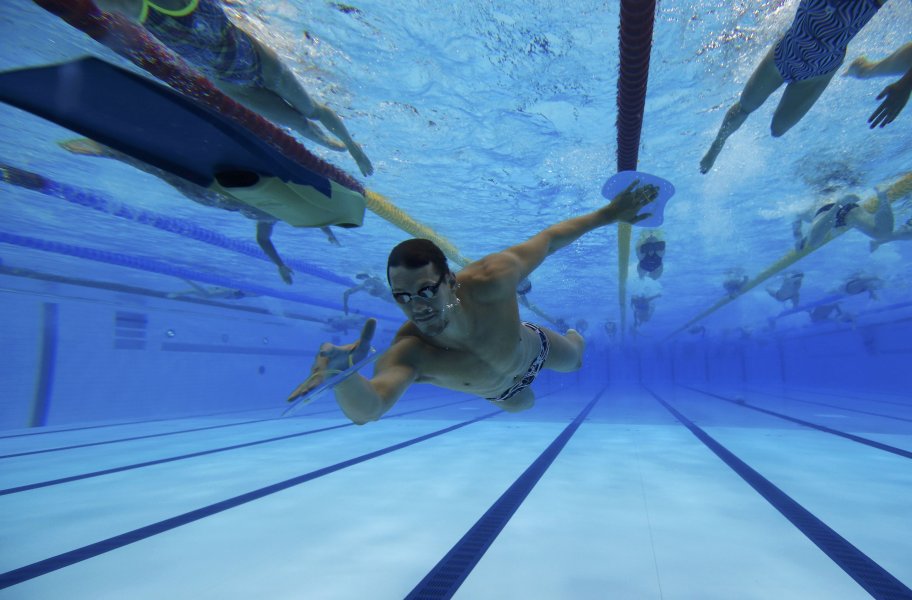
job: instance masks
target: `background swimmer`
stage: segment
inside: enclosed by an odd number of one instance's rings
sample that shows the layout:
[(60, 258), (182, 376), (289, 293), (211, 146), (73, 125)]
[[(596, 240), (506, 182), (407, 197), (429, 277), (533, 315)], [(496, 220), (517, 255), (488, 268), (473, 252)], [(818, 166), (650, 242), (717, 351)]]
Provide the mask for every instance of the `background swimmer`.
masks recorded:
[[(354, 141), (339, 116), (328, 107), (313, 100), (303, 88), (292, 71), (281, 60), (276, 53), (229, 20), (219, 0), (114, 0), (95, 0), (95, 4), (103, 11), (117, 13), (144, 27), (162, 43), (208, 77), (229, 97), (276, 123), (291, 128), (303, 136), (333, 150), (348, 150), (364, 176), (373, 174), (373, 166), (359, 145)], [(315, 123), (322, 125), (338, 139), (329, 138)]]

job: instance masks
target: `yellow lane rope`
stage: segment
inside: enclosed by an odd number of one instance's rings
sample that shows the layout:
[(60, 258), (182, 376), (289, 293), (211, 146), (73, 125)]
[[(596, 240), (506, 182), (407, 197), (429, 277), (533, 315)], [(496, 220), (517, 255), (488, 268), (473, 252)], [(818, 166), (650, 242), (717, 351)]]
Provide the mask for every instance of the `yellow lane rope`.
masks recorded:
[[(780, 259), (768, 267), (745, 284), (735, 297), (724, 297), (677, 329), (666, 337), (666, 341), (702, 320), (717, 310), (733, 301), (769, 278), (776, 274), (845, 233), (848, 228), (839, 231), (835, 231), (822, 243), (814, 248), (806, 247), (801, 250), (792, 250)], [(886, 195), (891, 204), (907, 196), (912, 195), (912, 172), (909, 172), (894, 183), (886, 191)], [(865, 201), (864, 208), (872, 213), (877, 202), (877, 197), (870, 197)]]
[(632, 232), (632, 226), (628, 223), (618, 223), (618, 273), (620, 320), (621, 341), (623, 342), (625, 338), (626, 326), (626, 288), (628, 276), (629, 261)]
[(472, 261), (461, 254), (455, 245), (429, 227), (417, 221), (382, 195), (366, 188), (364, 195), (367, 202), (367, 208), (382, 218), (417, 238), (422, 238), (431, 240), (439, 247), (450, 260), (462, 267), (466, 266)]

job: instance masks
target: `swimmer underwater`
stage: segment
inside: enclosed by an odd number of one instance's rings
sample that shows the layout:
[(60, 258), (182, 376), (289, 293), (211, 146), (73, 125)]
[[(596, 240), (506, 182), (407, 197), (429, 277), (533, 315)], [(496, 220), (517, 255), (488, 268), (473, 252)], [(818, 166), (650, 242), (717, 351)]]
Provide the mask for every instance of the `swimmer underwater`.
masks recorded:
[[(585, 342), (582, 336), (571, 328), (564, 336), (547, 328), (520, 321), (516, 289), (549, 256), (592, 230), (617, 222), (636, 223), (652, 215), (638, 213), (658, 197), (658, 188), (635, 181), (605, 206), (593, 212), (552, 225), (526, 241), (473, 262), (456, 274), (450, 271), (444, 253), (429, 240), (411, 239), (396, 246), (389, 255), (387, 273), (393, 297), (409, 321), (398, 330), (390, 347), (378, 359), (371, 380), (355, 373), (334, 386), (335, 398), (345, 415), (357, 425), (377, 420), (391, 408), (412, 383), (426, 383), (479, 396), (508, 412), (518, 412), (533, 407), (535, 395), (529, 386), (542, 368), (566, 373), (581, 368)], [(289, 395), (291, 402), (319, 386), (327, 377), (337, 374), (367, 357), (377, 321), (369, 318), (357, 342), (341, 347), (324, 342), (315, 360), (310, 377)]]
[[(359, 144), (354, 141), (341, 119), (332, 109), (312, 99), (291, 70), (280, 58), (276, 52), (232, 22), (225, 13), (220, 0), (95, 0), (96, 7), (106, 12), (118, 14), (142, 26), (162, 43), (209, 78), (221, 91), (239, 103), (279, 125), (289, 127), (305, 137), (335, 151), (347, 150), (365, 176), (373, 174), (373, 166)], [(319, 127), (324, 127), (334, 138)]]

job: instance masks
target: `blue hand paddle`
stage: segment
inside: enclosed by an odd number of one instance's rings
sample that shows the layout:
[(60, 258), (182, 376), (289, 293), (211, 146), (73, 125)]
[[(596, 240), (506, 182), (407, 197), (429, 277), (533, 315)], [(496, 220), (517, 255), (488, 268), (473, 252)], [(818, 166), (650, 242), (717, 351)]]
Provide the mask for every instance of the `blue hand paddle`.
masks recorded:
[(623, 191), (634, 181), (638, 181), (640, 185), (649, 184), (657, 187), (659, 191), (658, 197), (642, 209), (641, 213), (651, 213), (650, 217), (633, 225), (643, 227), (659, 227), (663, 222), (663, 213), (665, 205), (675, 192), (675, 188), (669, 181), (650, 174), (634, 171), (622, 171), (608, 179), (602, 187), (602, 196), (611, 201), (618, 194)]
[(329, 378), (315, 388), (298, 398), (287, 408), (282, 412), (281, 417), (285, 417), (291, 415), (304, 406), (310, 403), (318, 395), (327, 389), (336, 385), (365, 366), (375, 361), (381, 355), (372, 347), (367, 357), (356, 363), (344, 371), (340, 372)]

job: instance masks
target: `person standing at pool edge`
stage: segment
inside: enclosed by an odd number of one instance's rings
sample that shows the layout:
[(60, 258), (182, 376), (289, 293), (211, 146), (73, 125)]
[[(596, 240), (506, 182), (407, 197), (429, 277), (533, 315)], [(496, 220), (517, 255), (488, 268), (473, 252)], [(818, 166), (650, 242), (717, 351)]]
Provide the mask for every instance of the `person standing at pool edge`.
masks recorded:
[[(565, 372), (580, 369), (585, 342), (581, 335), (572, 328), (564, 335), (530, 323), (520, 322), (516, 293), (517, 285), (532, 273), (549, 256), (592, 230), (617, 222), (637, 223), (651, 215), (638, 213), (658, 196), (658, 189), (649, 185), (637, 187), (635, 181), (605, 206), (593, 212), (552, 225), (526, 241), (473, 262), (457, 274), (452, 273), (441, 250), (429, 240), (411, 239), (396, 246), (389, 255), (387, 273), (394, 298), (409, 321), (400, 328), (390, 347), (377, 361), (373, 378), (369, 380), (356, 372), (334, 386), (336, 400), (347, 417), (358, 425), (377, 420), (393, 406), (412, 383), (424, 383), (481, 396), (505, 411), (516, 412), (533, 407), (534, 397), (530, 384), (542, 368)], [(336, 374), (367, 356), (377, 321), (369, 319), (356, 343), (340, 347), (324, 342), (315, 360), (310, 377), (290, 394), (289, 402), (320, 386), (326, 377)]]
[[(347, 149), (364, 176), (373, 174), (373, 166), (334, 111), (310, 98), (293, 73), (272, 50), (232, 23), (225, 14), (219, 0), (93, 0), (102, 11), (119, 14), (143, 26), (162, 43), (212, 80), (222, 92), (241, 104), (280, 125), (290, 127), (305, 137), (337, 152)], [(317, 121), (338, 139), (329, 138), (313, 121)]]

